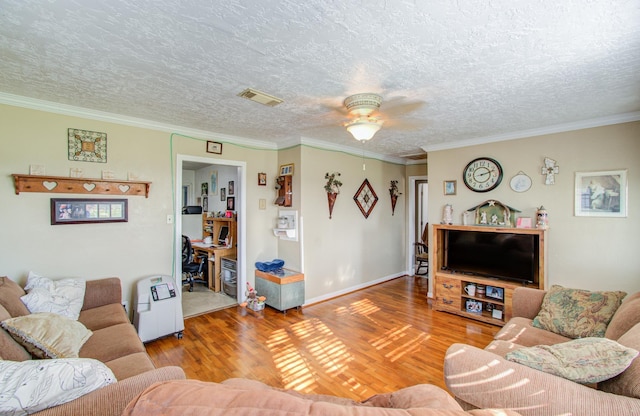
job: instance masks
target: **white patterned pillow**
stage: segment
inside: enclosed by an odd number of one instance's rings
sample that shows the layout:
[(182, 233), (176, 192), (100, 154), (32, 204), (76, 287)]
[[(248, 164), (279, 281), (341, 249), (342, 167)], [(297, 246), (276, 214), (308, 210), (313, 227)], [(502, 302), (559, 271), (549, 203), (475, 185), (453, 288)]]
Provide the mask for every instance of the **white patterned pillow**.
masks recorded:
[(46, 312), (54, 313), (68, 317), (72, 319), (77, 320), (83, 305), (86, 286), (86, 281), (78, 279), (64, 279), (55, 281), (30, 272), (28, 277), (28, 281), (25, 289), (28, 293), (20, 298), (31, 313)]
[(5, 361), (0, 361), (0, 414), (17, 415), (27, 415), (51, 407), (68, 402), (100, 388), (104, 387), (117, 381), (112, 371), (105, 365), (98, 360), (83, 358), (72, 358), (70, 359), (31, 360), (21, 362)]
[(639, 353), (636, 349), (626, 347), (608, 338), (587, 337), (553, 345), (542, 345), (517, 349), (506, 354), (505, 359), (548, 373), (583, 384), (596, 383), (612, 378), (621, 373), (630, 366), (632, 362)]

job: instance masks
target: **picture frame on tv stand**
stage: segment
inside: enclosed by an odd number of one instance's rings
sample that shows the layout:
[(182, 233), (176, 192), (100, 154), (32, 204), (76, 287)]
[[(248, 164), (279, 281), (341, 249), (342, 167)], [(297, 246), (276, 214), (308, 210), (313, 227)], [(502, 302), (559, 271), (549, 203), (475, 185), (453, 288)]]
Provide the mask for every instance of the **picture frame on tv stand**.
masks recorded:
[(467, 300), (465, 305), (466, 307), (466, 311), (470, 313), (479, 314), (483, 313), (482, 312), (483, 307), (482, 302), (471, 300)]
[(486, 286), (486, 288), (485, 297), (486, 297), (502, 301), (504, 300), (504, 289), (502, 288), (497, 287), (493, 286)]

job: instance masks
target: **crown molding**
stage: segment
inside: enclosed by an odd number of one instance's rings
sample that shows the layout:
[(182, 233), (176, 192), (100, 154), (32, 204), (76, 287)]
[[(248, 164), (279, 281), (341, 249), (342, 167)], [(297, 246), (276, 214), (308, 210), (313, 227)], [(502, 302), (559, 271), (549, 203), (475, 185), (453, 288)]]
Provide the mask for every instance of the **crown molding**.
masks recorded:
[(559, 124), (550, 126), (495, 135), (469, 139), (446, 143), (442, 143), (431, 145), (427, 145), (421, 148), (426, 152), (452, 149), (503, 141), (532, 137), (578, 130), (630, 122), (640, 121), (640, 111), (591, 119), (568, 123)]
[(408, 161), (403, 158), (395, 157), (372, 152), (365, 149), (341, 145), (334, 144), (306, 137), (301, 137), (299, 144), (317, 148), (324, 150), (334, 151), (346, 153), (355, 156), (368, 158), (396, 164), (406, 165)]
[(270, 142), (251, 139), (208, 131), (196, 129), (149, 120), (131, 117), (52, 102), (0, 92), (0, 104), (4, 104), (14, 106), (69, 116), (78, 117), (153, 130), (179, 134), (185, 136), (191, 136), (203, 139), (213, 139), (233, 144), (238, 144), (262, 149), (277, 150), (277, 144)]

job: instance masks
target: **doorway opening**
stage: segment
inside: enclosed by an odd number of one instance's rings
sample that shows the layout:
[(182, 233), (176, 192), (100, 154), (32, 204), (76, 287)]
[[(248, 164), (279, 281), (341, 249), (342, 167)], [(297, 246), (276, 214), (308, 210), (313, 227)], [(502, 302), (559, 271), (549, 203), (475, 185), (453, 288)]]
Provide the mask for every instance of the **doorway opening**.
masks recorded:
[[(414, 248), (416, 242), (422, 242), (429, 247), (428, 212), (428, 181), (427, 176), (413, 176), (409, 178), (409, 209), (407, 227), (407, 247), (408, 247), (406, 259), (407, 274), (413, 275), (416, 267), (416, 251)], [(429, 290), (427, 296), (431, 298), (431, 287), (429, 278)]]
[[(174, 272), (176, 286), (180, 288), (185, 318), (236, 304), (243, 294), (240, 289), (246, 286), (246, 162), (185, 155), (177, 155), (175, 176), (174, 207)], [(202, 214), (198, 214), (193, 218), (184, 217), (186, 223), (183, 223), (183, 206), (196, 205), (203, 208), (202, 213), (227, 211), (229, 197), (233, 198), (233, 206), (235, 210), (237, 225), (237, 239), (231, 242), (236, 249), (236, 292), (234, 298), (219, 292), (210, 291), (208, 286), (195, 285), (193, 293), (183, 290), (182, 279), (182, 235), (191, 232), (195, 233), (196, 240), (203, 228)], [(202, 170), (208, 172), (205, 180), (200, 175), (198, 179), (194, 176), (185, 180), (183, 173)], [(215, 259), (215, 255), (207, 265), (216, 271), (215, 262), (222, 263), (222, 259)], [(190, 304), (185, 308), (185, 302)], [(218, 180), (224, 177), (224, 181)]]

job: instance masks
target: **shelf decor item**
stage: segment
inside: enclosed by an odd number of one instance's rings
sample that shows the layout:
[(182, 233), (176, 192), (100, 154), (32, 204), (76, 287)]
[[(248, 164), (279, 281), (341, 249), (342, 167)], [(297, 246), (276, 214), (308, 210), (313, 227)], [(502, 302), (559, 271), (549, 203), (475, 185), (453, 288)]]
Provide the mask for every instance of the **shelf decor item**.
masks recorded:
[(342, 186), (342, 182), (336, 178), (340, 176), (340, 172), (334, 172), (330, 174), (328, 172), (324, 175), (327, 182), (324, 187), (327, 194), (329, 208), (330, 220), (332, 217), (332, 213), (335, 202), (337, 196), (340, 192), (340, 187)]
[(391, 180), (390, 182), (390, 186), (389, 190), (391, 199), (392, 212), (392, 216), (394, 215), (395, 207), (397, 202), (398, 196), (402, 194), (399, 190), (398, 185), (397, 187), (398, 181), (399, 180)]
[(486, 285), (486, 289), (485, 296), (489, 298), (498, 299), (496, 300), (503, 301), (504, 299), (504, 289), (499, 287)]
[(475, 221), (474, 225), (510, 227), (515, 227), (516, 219), (515, 214), (521, 212), (521, 211), (506, 205), (496, 200), (487, 200), (480, 204), (467, 210), (467, 212), (473, 212), (475, 216)]
[(477, 301), (468, 299), (465, 304), (467, 312), (477, 314), (481, 314), (482, 312), (482, 302)]

